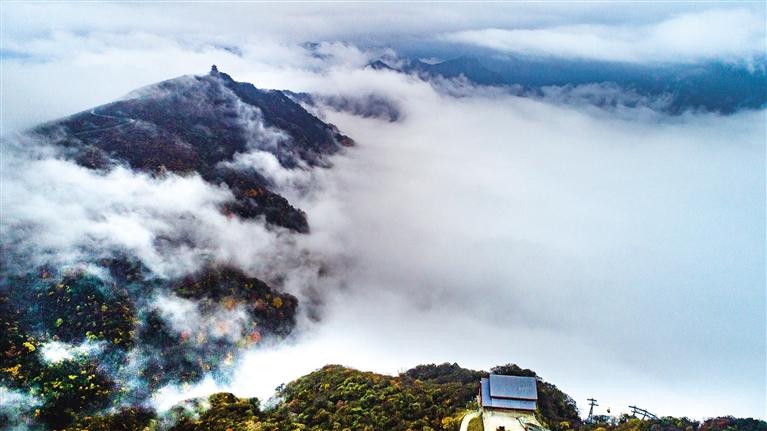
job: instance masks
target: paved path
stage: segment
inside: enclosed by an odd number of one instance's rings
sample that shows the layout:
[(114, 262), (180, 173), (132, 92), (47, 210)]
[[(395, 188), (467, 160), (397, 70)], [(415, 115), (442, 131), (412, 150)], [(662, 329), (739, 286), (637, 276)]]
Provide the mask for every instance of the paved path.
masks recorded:
[(476, 411), (475, 412), (469, 413), (464, 416), (461, 423), (460, 430), (461, 431), (468, 431), (468, 426), (470, 421), (474, 418), (479, 416), (480, 412)]
[(87, 130), (74, 133), (75, 137), (76, 136), (87, 134), (104, 131), (116, 128), (135, 123), (136, 120), (133, 119), (108, 115), (100, 114), (96, 112), (95, 108), (90, 111), (91, 115), (98, 117), (112, 119), (117, 120), (122, 122), (115, 125), (108, 126), (92, 129)]

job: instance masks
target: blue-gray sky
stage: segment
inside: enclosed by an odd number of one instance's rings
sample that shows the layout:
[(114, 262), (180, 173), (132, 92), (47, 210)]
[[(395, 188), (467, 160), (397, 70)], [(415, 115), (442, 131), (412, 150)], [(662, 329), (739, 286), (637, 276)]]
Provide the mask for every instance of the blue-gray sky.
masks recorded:
[[(330, 112), (325, 115), (360, 144), (319, 176), (320, 190), (296, 199), (309, 213), (314, 232), (301, 246), (344, 264), (337, 280), (346, 290), (328, 288), (324, 321), (306, 327), (296, 345), (254, 352), (241, 366), (232, 386), (238, 393), (266, 396), (275, 385), (331, 362), (391, 373), (424, 362), (454, 361), (477, 369), (512, 361), (536, 370), (583, 404), (590, 395), (619, 412), (632, 402), (661, 414), (701, 417), (723, 414), (765, 417), (765, 111), (743, 112), (728, 117), (695, 112), (673, 118), (646, 108), (607, 111), (515, 97), (501, 92), (464, 86), (458, 99), (414, 78), (360, 68), (379, 55), (396, 56), (399, 47), (449, 43), (506, 54), (517, 54), (648, 64), (672, 63), (691, 66), (712, 59), (751, 68), (765, 49), (765, 3), (643, 3), (332, 4), (324, 3), (260, 4), (227, 3), (179, 4), (6, 3), (2, 4), (2, 126), (5, 134), (118, 98), (140, 86), (182, 74), (203, 73), (214, 62), (238, 79), (260, 86), (347, 95), (382, 94), (399, 103), (406, 117), (400, 122), (390, 123)], [(54, 173), (72, 173), (71, 183), (94, 191), (93, 203), (84, 196), (76, 204), (90, 210), (107, 211), (110, 196), (96, 193), (110, 184), (133, 184), (143, 192), (128, 205), (156, 208), (151, 185), (124, 177), (97, 179), (51, 164), (50, 182), (60, 180)], [(5, 208), (16, 203), (30, 215), (35, 187), (6, 187)], [(304, 41), (323, 42), (321, 59), (300, 48)], [(157, 403), (194, 394), (169, 387)], [(73, 203), (42, 193), (40, 201), (69, 208)], [(240, 245), (229, 231), (219, 246), (229, 251)]]

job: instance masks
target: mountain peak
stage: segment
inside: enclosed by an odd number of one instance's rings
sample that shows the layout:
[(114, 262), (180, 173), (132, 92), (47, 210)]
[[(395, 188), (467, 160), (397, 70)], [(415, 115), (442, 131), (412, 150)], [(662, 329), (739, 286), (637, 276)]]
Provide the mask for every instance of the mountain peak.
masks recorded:
[(386, 63), (379, 59), (368, 63), (366, 67), (371, 68), (375, 70), (381, 70), (400, 71), (390, 66)]
[(320, 120), (279, 91), (258, 89), (252, 84), (235, 81), (213, 64), (209, 74), (201, 76), (185, 76), (168, 80), (142, 89), (132, 97), (94, 108), (37, 128), (38, 134), (55, 138), (55, 143), (68, 148), (73, 159), (82, 166), (94, 169), (109, 169), (118, 165), (126, 165), (135, 170), (153, 173), (170, 171), (180, 174), (194, 172), (213, 185), (227, 184), (235, 199), (225, 205), (224, 212), (246, 218), (264, 216), (268, 223), (300, 232), (309, 231), (306, 215), (273, 190), (274, 185), (267, 172), (234, 169), (229, 166), (238, 155), (257, 150), (272, 154), (285, 170), (301, 166), (327, 165), (326, 157), (353, 143), (334, 126)]
[(504, 83), (504, 78), (497, 72), (487, 69), (476, 56), (468, 55), (464, 55), (437, 63), (431, 64), (419, 60), (410, 68), (420, 73), (425, 73), (432, 76), (441, 76), (449, 79), (463, 76), (476, 83), (487, 85), (496, 85)]
[(220, 78), (231, 83), (235, 83), (234, 79), (228, 74), (223, 72), (219, 71), (218, 67), (214, 64), (213, 64), (208, 75), (209, 76), (217, 78)]

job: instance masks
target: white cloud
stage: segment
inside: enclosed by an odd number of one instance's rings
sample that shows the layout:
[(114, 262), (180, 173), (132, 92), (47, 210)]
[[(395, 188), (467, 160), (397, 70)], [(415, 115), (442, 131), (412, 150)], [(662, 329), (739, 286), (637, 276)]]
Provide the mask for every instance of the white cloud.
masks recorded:
[(47, 342), (40, 345), (41, 354), (44, 361), (54, 363), (73, 359), (77, 357), (90, 356), (99, 353), (104, 347), (99, 343), (88, 341), (87, 340), (78, 345), (54, 341)]
[[(342, 219), (315, 219), (314, 232), (338, 239), (353, 257), (346, 290), (328, 303), (327, 324), (305, 348), (286, 348), (285, 356), (318, 357), (315, 368), (327, 361), (390, 372), (422, 362), (454, 361), (481, 369), (510, 360), (536, 369), (579, 399), (597, 394), (616, 408), (635, 402), (664, 414), (703, 416), (722, 414), (759, 415), (764, 400), (759, 383), (764, 379), (764, 339), (744, 335), (764, 321), (764, 253), (763, 162), (764, 112), (743, 113), (730, 117), (711, 115), (668, 116), (609, 112), (584, 113), (548, 102), (505, 96), (450, 98), (404, 79), (386, 93), (403, 99), (407, 120), (395, 124), (329, 113), (329, 119), (358, 140), (360, 146), (336, 164)], [(682, 393), (697, 393), (695, 404), (686, 402)], [(309, 367), (303, 362), (295, 364), (295, 376)], [(734, 391), (722, 391), (726, 380)]]
[[(42, 262), (49, 259), (61, 264), (72, 264), (98, 249), (124, 249), (136, 254), (156, 273), (165, 276), (186, 272), (196, 267), (205, 256), (205, 250), (189, 250), (182, 241), (190, 229), (200, 235), (206, 230), (219, 230), (231, 222), (219, 212), (219, 205), (231, 197), (228, 191), (208, 185), (199, 176), (181, 177), (173, 175), (160, 179), (144, 174), (136, 174), (121, 166), (105, 174), (80, 167), (71, 162), (51, 158), (39, 159), (26, 159), (6, 140), (4, 144), (2, 209), (3, 213), (2, 235), (5, 239), (13, 238), (22, 249), (27, 249)], [(165, 256), (159, 248), (158, 237), (164, 237), (177, 242), (173, 256)], [(205, 243), (207, 235), (198, 236), (196, 240)]]
[(83, 35), (58, 33), (50, 37), (23, 42), (23, 47), (33, 55), (33, 59), (26, 58), (3, 60), (2, 95), (3, 114), (0, 129), (5, 134), (17, 131), (124, 97), (138, 88), (183, 75), (207, 73), (213, 63), (239, 80), (255, 83), (259, 88), (299, 89), (308, 71), (321, 75), (328, 70), (360, 67), (389, 50), (361, 50), (355, 46), (338, 42), (321, 43), (317, 50), (323, 57), (318, 58), (299, 44), (264, 41), (246, 42), (239, 45), (240, 53), (234, 53), (220, 46), (200, 43), (189, 46), (178, 41), (175, 35), (161, 35), (98, 33)]
[[(19, 142), (10, 138), (3, 140), (2, 191), (2, 223), (0, 230), (5, 241), (11, 241), (37, 265), (48, 262), (63, 265), (73, 265), (97, 255), (119, 250), (134, 254), (159, 277), (175, 277), (194, 271), (210, 261), (233, 264), (266, 281), (291, 278), (285, 273), (310, 271), (322, 261), (317, 257), (307, 255), (290, 233), (279, 228), (267, 228), (263, 219), (245, 220), (228, 217), (221, 212), (221, 204), (233, 198), (229, 190), (208, 184), (197, 175), (155, 177), (120, 167), (105, 173), (87, 169), (53, 156), (43, 148), (37, 158), (25, 153), (37, 142), (26, 138)], [(301, 289), (297, 285), (295, 294), (301, 295)]]
[(197, 337), (202, 337), (206, 340), (210, 338), (215, 339), (226, 339), (231, 342), (237, 342), (245, 336), (244, 332), (249, 319), (247, 312), (242, 304), (235, 304), (228, 308), (223, 305), (217, 304), (210, 306), (204, 314), (200, 309), (199, 302), (166, 294), (159, 294), (153, 302), (152, 307), (158, 311), (165, 321), (169, 322), (171, 326), (177, 333), (181, 333), (195, 341)]
[(378, 91), (402, 102), (406, 120), (394, 123), (326, 111), (327, 118), (356, 139), (359, 145), (334, 161), (335, 166), (322, 177), (320, 190), (301, 204), (311, 216), (313, 232), (303, 244), (315, 254), (328, 257), (343, 288), (326, 284), (324, 318), (319, 324), (304, 326), (297, 341), (245, 354), (231, 383), (208, 382), (188, 391), (170, 388), (155, 400), (160, 407), (205, 390), (229, 390), (243, 396), (270, 397), (275, 386), (332, 362), (391, 374), (421, 363), (449, 361), (480, 369), (510, 361), (532, 368), (583, 403), (594, 395), (618, 413), (634, 402), (662, 415), (687, 415), (698, 418), (721, 414), (762, 416), (765, 341), (750, 329), (764, 324), (763, 165), (764, 110), (726, 117), (699, 113), (672, 118), (644, 107), (617, 112), (608, 110), (581, 111), (581, 106), (560, 106), (561, 96), (534, 100), (496, 93), (452, 98), (408, 77), (382, 72), (336, 71), (311, 84), (330, 92)]
[[(205, 72), (213, 62), (237, 79), (267, 88), (285, 88), (335, 95), (382, 94), (405, 110), (404, 121), (391, 123), (320, 110), (359, 146), (336, 158), (331, 170), (286, 171), (257, 151), (240, 156), (236, 163), (265, 170), (297, 206), (307, 211), (313, 234), (297, 236), (266, 230), (262, 223), (227, 219), (216, 208), (229, 194), (195, 176), (154, 178), (120, 169), (102, 175), (47, 156), (16, 161), (4, 146), (3, 185), (3, 235), (73, 254), (92, 243), (131, 249), (160, 273), (184, 272), (208, 255), (236, 264), (263, 278), (280, 278), (284, 289), (326, 302), (322, 323), (301, 322), (302, 336), (296, 343), (250, 353), (230, 386), (239, 393), (268, 396), (275, 385), (332, 361), (388, 373), (424, 362), (456, 361), (476, 369), (511, 361), (536, 370), (581, 401), (592, 394), (617, 407), (634, 401), (659, 413), (700, 417), (715, 414), (763, 416), (764, 340), (757, 328), (764, 327), (764, 111), (725, 116), (691, 114), (672, 118), (651, 110), (652, 99), (639, 109), (581, 111), (582, 97), (632, 98), (604, 86), (550, 92), (541, 100), (523, 99), (462, 84), (455, 99), (410, 76), (356, 68), (379, 53), (339, 42), (319, 47), (329, 58), (313, 57), (295, 42), (335, 34), (346, 24), (357, 33), (442, 32), (468, 43), (530, 54), (642, 62), (748, 58), (765, 35), (753, 22), (763, 8), (699, 11), (697, 6), (673, 6), (687, 12), (670, 19), (667, 10), (625, 5), (603, 12), (604, 4), (565, 13), (564, 6), (525, 9), (518, 20), (511, 17), (517, 5), (434, 10), (431, 4), (399, 21), (411, 8), (383, 6), (372, 27), (367, 6), (354, 5), (338, 20), (315, 14), (316, 4), (302, 12), (253, 14), (254, 8), (188, 7), (162, 20), (154, 8), (109, 4), (80, 16), (62, 5), (49, 10), (57, 19), (40, 24), (21, 19), (2, 33), (34, 58), (3, 60), (3, 126), (17, 129), (115, 99), (142, 85), (184, 74)], [(155, 238), (168, 235), (194, 238), (194, 247), (156, 248)], [(208, 394), (217, 384), (208, 379), (195, 393), (166, 387), (167, 398)], [(11, 232), (30, 219), (39, 229)], [(316, 185), (299, 193), (290, 190), (306, 184)], [(262, 39), (256, 31), (285, 37)], [(512, 30), (459, 31), (492, 27)], [(382, 15), (393, 25), (380, 25)]]
[(448, 33), (443, 36), (446, 40), (480, 46), (517, 54), (638, 63), (689, 63), (701, 61), (720, 60), (730, 62), (751, 63), (755, 57), (764, 56), (766, 43), (764, 12), (746, 9), (713, 9), (699, 12), (687, 13), (657, 23), (638, 25), (606, 25), (584, 24), (529, 28), (494, 28), (463, 31)]
[[(22, 55), (3, 58), (1, 131), (8, 133), (117, 99), (130, 91), (161, 80), (192, 73), (204, 73), (214, 63), (233, 76), (264, 88), (301, 89), (307, 70), (321, 74), (329, 69), (362, 66), (372, 58), (392, 54), (384, 45), (391, 42), (406, 48), (443, 39), (515, 53), (637, 62), (686, 62), (710, 59), (745, 62), (765, 51), (764, 7), (756, 4), (718, 5), (716, 9), (690, 4), (615, 5), (607, 9), (603, 4), (571, 6), (563, 5), (494, 4), (481, 8), (459, 5), (442, 8), (420, 5), (344, 5), (340, 10), (332, 5), (304, 5), (301, 11), (274, 4), (213, 5), (197, 4), (184, 8), (172, 8), (167, 5), (129, 5), (28, 4), (16, 3), (2, 8), (5, 25), (1, 31), (4, 51)], [(319, 41), (318, 58), (299, 46), (306, 41)], [(346, 38), (355, 44), (337, 42)], [(50, 20), (37, 19), (44, 13)]]

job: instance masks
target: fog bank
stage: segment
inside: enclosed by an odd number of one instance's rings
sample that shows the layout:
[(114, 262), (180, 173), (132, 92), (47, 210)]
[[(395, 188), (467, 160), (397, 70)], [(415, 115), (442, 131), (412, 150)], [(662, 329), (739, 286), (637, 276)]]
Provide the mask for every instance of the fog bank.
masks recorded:
[[(323, 321), (300, 336), (296, 344), (247, 354), (228, 389), (267, 398), (278, 384), (332, 362), (391, 374), (421, 363), (448, 361), (483, 370), (508, 361), (532, 368), (574, 397), (582, 408), (590, 395), (615, 412), (626, 411), (629, 404), (640, 405), (660, 415), (703, 417), (719, 415), (763, 416), (765, 345), (758, 329), (764, 324), (764, 112), (745, 112), (734, 116), (696, 115), (668, 117), (650, 111), (585, 113), (550, 103), (499, 95), (452, 98), (414, 81), (392, 84), (387, 93), (404, 102), (406, 120), (392, 123), (326, 111), (327, 118), (356, 139), (359, 146), (336, 160), (323, 195), (303, 204), (310, 215), (318, 251), (332, 243), (352, 260), (342, 276), (346, 289), (329, 291)], [(175, 398), (170, 390), (158, 399), (161, 405)]]

